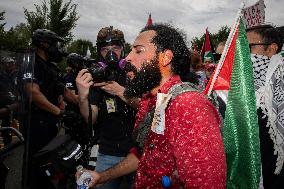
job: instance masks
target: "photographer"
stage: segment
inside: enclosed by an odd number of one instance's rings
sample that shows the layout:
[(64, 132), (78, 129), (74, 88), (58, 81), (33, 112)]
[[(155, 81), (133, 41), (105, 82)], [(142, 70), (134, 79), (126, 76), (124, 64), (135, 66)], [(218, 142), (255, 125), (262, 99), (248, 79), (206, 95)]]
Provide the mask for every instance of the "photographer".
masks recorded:
[(25, 156), (27, 163), (26, 171), (23, 175), (27, 174), (27, 183), (31, 189), (36, 188), (49, 188), (50, 183), (45, 175), (40, 171), (40, 167), (32, 162), (32, 156), (46, 145), (57, 135), (58, 129), (57, 124), (60, 117), (64, 115), (64, 112), (60, 111), (58, 104), (59, 97), (63, 95), (65, 99), (77, 105), (77, 97), (69, 90), (64, 85), (61, 80), (59, 71), (56, 64), (61, 61), (65, 54), (62, 50), (60, 44), (64, 40), (55, 33), (46, 29), (38, 29), (33, 33), (32, 42), (35, 47), (35, 61), (34, 65), (28, 65), (33, 67), (33, 69), (27, 69), (22, 71), (22, 82), (27, 99), (31, 102), (31, 114), (30, 125), (26, 125), (25, 137), (26, 139), (25, 152)]
[[(89, 70), (85, 69), (81, 70), (76, 79), (78, 90), (80, 111), (86, 121), (88, 121), (89, 113), (89, 102), (91, 105), (92, 123), (95, 123), (95, 127), (100, 129), (98, 144), (99, 144), (99, 150), (96, 167), (96, 171), (101, 172), (111, 167), (121, 161), (126, 156), (133, 145), (132, 142), (131, 136), (134, 124), (135, 110), (133, 107), (137, 106), (139, 100), (128, 100), (123, 97), (124, 87), (127, 81), (127, 73), (121, 68), (120, 64), (125, 55), (124, 52), (124, 45), (125, 41), (122, 31), (115, 29), (111, 27), (102, 28), (99, 32), (97, 38), (97, 50), (100, 63), (94, 68)], [(119, 187), (122, 177), (114, 180), (110, 181), (99, 187), (100, 189), (105, 188), (114, 189)], [(129, 188), (130, 187), (133, 179), (131, 175), (127, 175), (127, 179)], [(103, 77), (99, 76), (100, 70), (104, 70)], [(92, 85), (90, 96), (88, 100), (89, 90)], [(100, 64), (102, 67), (98, 68)]]

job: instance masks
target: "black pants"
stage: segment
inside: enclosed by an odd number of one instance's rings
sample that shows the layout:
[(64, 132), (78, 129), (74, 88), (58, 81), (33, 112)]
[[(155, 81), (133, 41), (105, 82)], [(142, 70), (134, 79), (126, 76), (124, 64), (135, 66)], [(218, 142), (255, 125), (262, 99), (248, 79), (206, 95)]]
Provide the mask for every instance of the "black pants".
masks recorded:
[(263, 119), (263, 115), (260, 109), (258, 109), (258, 116), (259, 128), (260, 142), (261, 156), (262, 164), (263, 184), (265, 189), (282, 189), (284, 186), (284, 172), (283, 167), (279, 175), (275, 175), (274, 172), (276, 165), (277, 156), (275, 155), (274, 154), (274, 149), (273, 144), (274, 146), (272, 139), (270, 138), (269, 129), (270, 128), (266, 127), (267, 121), (267, 117)]
[(24, 173), (26, 177), (27, 182), (26, 184), (32, 189), (39, 189), (37, 188), (46, 189), (51, 188), (51, 184), (48, 178), (45, 174), (43, 170), (40, 169), (40, 165), (36, 163), (33, 158), (34, 155), (45, 146), (57, 135), (58, 129), (56, 125), (57, 123), (56, 119), (46, 115), (38, 114), (32, 114), (31, 122), (29, 127), (28, 127), (26, 135), (27, 137), (25, 149), (24, 162), (26, 162), (26, 166), (24, 169)]

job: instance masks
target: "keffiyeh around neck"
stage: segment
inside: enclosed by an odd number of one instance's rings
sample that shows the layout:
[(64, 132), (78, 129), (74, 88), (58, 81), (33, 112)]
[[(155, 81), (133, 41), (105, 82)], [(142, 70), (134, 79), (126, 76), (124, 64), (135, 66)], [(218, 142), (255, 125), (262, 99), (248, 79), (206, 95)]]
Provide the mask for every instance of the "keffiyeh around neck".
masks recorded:
[(256, 98), (257, 108), (261, 108), (264, 115), (268, 117), (267, 127), (269, 127), (269, 131), (270, 137), (273, 141), (274, 145), (274, 153), (277, 157), (276, 168), (274, 173), (279, 174), (282, 169), (284, 161), (284, 61), (283, 57), (278, 54), (271, 57), (271, 60), (266, 56), (260, 55), (256, 55), (252, 54), (251, 58), (253, 63), (254, 75), (254, 81), (256, 93)]
[(265, 80), (268, 67), (269, 61), (270, 63), (270, 58), (266, 56), (262, 55), (252, 54), (251, 57), (251, 59), (253, 63), (253, 72), (254, 80), (255, 90), (257, 90), (261, 87), (265, 85)]

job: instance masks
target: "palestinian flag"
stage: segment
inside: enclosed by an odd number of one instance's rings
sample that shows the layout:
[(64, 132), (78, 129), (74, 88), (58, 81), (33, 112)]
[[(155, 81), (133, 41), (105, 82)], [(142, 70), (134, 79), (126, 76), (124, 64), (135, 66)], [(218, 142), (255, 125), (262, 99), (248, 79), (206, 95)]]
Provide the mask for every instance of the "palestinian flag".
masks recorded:
[(204, 62), (204, 58), (207, 57), (205, 58), (210, 58), (214, 63), (215, 61), (213, 55), (214, 51), (215, 52), (213, 48), (212, 48), (210, 36), (208, 30), (208, 28), (206, 28), (205, 38), (201, 51), (200, 56), (201, 54), (202, 62)]
[(222, 129), (223, 140), (225, 147), (227, 163), (227, 188), (232, 189), (247, 189), (245, 188), (254, 189), (259, 188), (259, 184), (261, 173), (261, 162), (259, 138), (259, 133), (254, 85), (253, 76), (253, 70), (250, 56), (250, 52), (243, 21), (239, 16), (230, 33), (225, 46), (224, 52), (217, 67), (204, 92), (205, 94), (210, 95), (211, 91), (220, 92), (227, 92), (226, 107), (224, 126)]

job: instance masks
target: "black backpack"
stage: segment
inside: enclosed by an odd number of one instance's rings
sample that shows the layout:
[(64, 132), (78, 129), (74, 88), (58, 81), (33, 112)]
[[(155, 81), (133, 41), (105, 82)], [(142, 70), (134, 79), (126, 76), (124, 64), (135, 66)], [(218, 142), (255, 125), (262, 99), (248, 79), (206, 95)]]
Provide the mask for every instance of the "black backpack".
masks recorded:
[(47, 176), (51, 177), (59, 173), (72, 173), (76, 171), (76, 166), (80, 164), (81, 164), (80, 159), (83, 153), (82, 147), (75, 141), (71, 139), (71, 136), (67, 135), (59, 135), (52, 140), (43, 148), (37, 153), (33, 156), (34, 162), (37, 165), (44, 171)]

